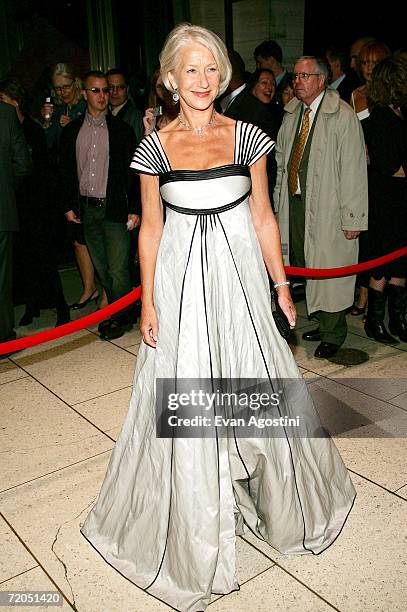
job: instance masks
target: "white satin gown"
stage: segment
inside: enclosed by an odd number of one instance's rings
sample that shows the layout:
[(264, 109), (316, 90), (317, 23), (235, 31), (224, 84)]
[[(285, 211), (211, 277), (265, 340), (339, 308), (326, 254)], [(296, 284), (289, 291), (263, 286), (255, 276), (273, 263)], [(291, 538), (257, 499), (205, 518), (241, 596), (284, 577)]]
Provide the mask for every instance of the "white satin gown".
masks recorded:
[[(288, 344), (277, 332), (271, 312), (268, 278), (249, 209), (250, 166), (274, 147), (273, 141), (254, 125), (236, 122), (234, 164), (205, 170), (172, 170), (156, 132), (143, 139), (135, 153), (132, 167), (140, 172), (159, 176), (161, 197), (166, 207), (166, 220), (157, 258), (154, 293), (159, 325), (157, 349), (142, 344), (138, 356), (130, 408), (113, 452), (97, 502), (83, 525), (82, 533), (110, 565), (138, 586), (181, 612), (205, 610), (213, 593), (224, 594), (239, 588), (235, 570), (235, 535), (249, 530), (284, 554), (319, 554), (337, 539), (355, 499), (355, 490), (335, 445), (329, 437), (195, 438), (156, 438), (155, 385), (156, 378), (293, 378), (302, 380)], [(307, 419), (315, 411), (304, 382), (294, 410)]]

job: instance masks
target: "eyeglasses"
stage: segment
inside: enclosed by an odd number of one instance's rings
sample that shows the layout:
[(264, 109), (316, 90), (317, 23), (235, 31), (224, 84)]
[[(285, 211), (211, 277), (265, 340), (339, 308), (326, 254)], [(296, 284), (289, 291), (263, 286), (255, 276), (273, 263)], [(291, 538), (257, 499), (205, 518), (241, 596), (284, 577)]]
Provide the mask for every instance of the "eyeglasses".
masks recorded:
[(57, 92), (65, 92), (72, 88), (73, 82), (73, 80), (69, 85), (55, 86), (54, 85), (54, 90)]
[(117, 85), (110, 85), (109, 88), (110, 91), (119, 90), (123, 90), (127, 88), (127, 85), (123, 84), (119, 84)]
[(103, 92), (105, 94), (109, 94), (110, 90), (109, 87), (100, 88), (98, 87), (93, 87), (89, 88), (85, 88), (86, 91), (90, 91), (94, 94), (98, 94), (101, 92)]
[(319, 76), (322, 74), (320, 73), (312, 73), (301, 72), (297, 73), (293, 73), (292, 78), (293, 82), (294, 82), (298, 79), (305, 81), (308, 81), (309, 77), (312, 76)]

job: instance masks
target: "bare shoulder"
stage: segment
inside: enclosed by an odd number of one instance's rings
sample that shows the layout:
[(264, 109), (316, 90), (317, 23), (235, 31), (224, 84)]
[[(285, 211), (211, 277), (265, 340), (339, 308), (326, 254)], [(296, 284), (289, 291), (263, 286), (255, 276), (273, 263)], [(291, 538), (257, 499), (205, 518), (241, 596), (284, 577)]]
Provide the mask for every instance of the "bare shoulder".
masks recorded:
[(163, 145), (166, 141), (167, 143), (168, 138), (172, 136), (178, 131), (179, 131), (179, 123), (178, 118), (176, 118), (164, 127), (159, 130), (159, 137)]
[(223, 114), (217, 113), (216, 116), (216, 123), (219, 125), (226, 127), (234, 128), (236, 124), (236, 120), (225, 116)]

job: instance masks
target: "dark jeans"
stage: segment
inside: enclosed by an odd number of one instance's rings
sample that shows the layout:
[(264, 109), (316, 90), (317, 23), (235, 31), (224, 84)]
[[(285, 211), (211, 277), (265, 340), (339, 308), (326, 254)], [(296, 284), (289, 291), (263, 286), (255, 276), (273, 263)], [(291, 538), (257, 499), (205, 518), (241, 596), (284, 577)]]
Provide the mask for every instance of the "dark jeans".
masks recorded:
[[(305, 216), (305, 204), (301, 198), (289, 196), (290, 212), (289, 226), (290, 236), (290, 265), (298, 267), (305, 267), (304, 248)], [(341, 346), (345, 340), (347, 332), (346, 310), (333, 312), (320, 311), (311, 317), (318, 319), (321, 338), (323, 342), (327, 342)]]
[(0, 341), (4, 341), (14, 336), (14, 315), (12, 289), (12, 237), (13, 233), (10, 231), (0, 231)]
[[(109, 303), (114, 301), (127, 294), (131, 289), (130, 273), (129, 268), (130, 236), (125, 224), (111, 221), (105, 219), (106, 206), (94, 207), (84, 203), (83, 208), (82, 221), (84, 225), (84, 234), (90, 255), (101, 283), (106, 292)], [(129, 322), (131, 308), (118, 313), (112, 317), (124, 324)]]

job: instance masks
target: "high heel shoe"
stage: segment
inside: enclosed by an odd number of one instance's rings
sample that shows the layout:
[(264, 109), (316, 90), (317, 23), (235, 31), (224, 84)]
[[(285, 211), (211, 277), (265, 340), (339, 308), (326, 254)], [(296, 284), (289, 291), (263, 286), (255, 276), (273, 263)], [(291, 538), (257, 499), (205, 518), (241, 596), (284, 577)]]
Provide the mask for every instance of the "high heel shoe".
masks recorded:
[(350, 314), (353, 316), (359, 316), (365, 313), (366, 309), (366, 306), (360, 307), (359, 307), (355, 304), (352, 308)]
[(35, 317), (39, 317), (40, 315), (40, 311), (38, 308), (34, 308), (26, 307), (25, 313), (23, 315), (19, 323), (20, 326), (25, 326), (31, 324), (34, 318)]
[(82, 309), (87, 306), (90, 302), (94, 301), (96, 302), (99, 297), (99, 294), (97, 288), (85, 301), (81, 302), (76, 302), (69, 306), (69, 309), (74, 310), (78, 310)]

